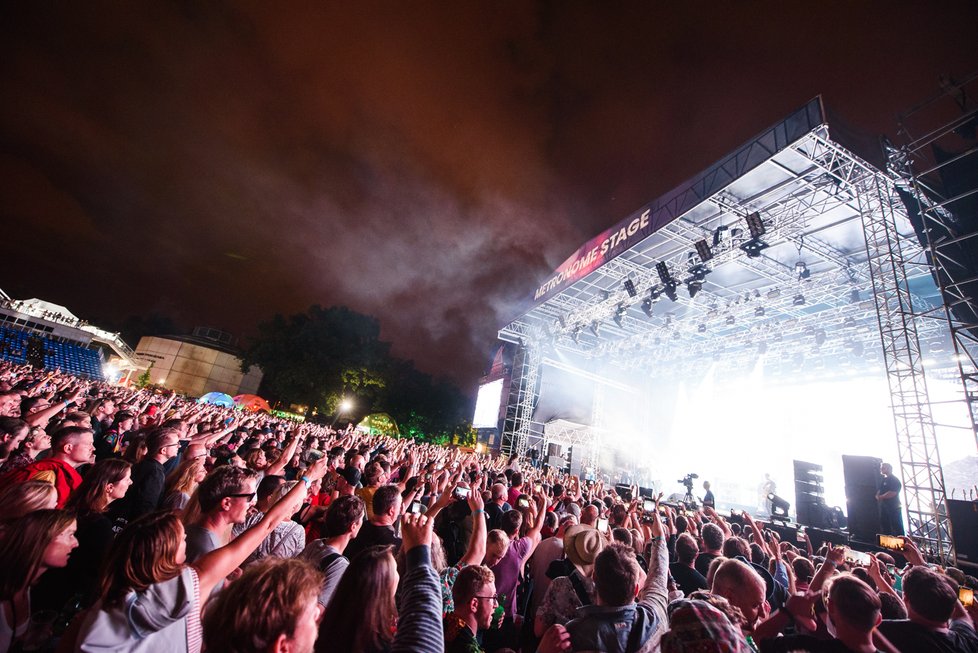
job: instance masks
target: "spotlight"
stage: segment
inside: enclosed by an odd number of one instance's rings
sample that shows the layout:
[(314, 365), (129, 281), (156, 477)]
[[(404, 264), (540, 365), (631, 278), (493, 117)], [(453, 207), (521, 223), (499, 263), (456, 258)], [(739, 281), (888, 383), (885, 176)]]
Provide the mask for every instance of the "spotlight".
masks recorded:
[(773, 493), (768, 493), (767, 498), (771, 503), (771, 518), (774, 520), (786, 521), (788, 518), (788, 512), (790, 505), (786, 500)]
[(629, 297), (637, 297), (637, 292), (635, 286), (631, 279), (626, 279), (623, 285)]
[(667, 266), (666, 262), (660, 262), (656, 264), (656, 271), (662, 283), (667, 286), (675, 283), (672, 278)]
[(701, 333), (705, 333), (707, 329), (706, 325), (702, 323), (698, 325), (698, 332)]
[(760, 256), (762, 250), (769, 246), (765, 243), (757, 239), (752, 239), (742, 244), (739, 248), (747, 254), (748, 258), (756, 258)]
[(673, 282), (665, 286), (663, 291), (666, 296), (673, 302), (678, 302), (678, 296), (676, 292), (676, 284)]
[(623, 304), (619, 304), (618, 308), (617, 308), (613, 318), (618, 327), (621, 328), (623, 327), (623, 318), (627, 310)]
[(758, 306), (757, 308), (756, 306), (754, 313), (755, 317), (763, 317), (765, 314), (765, 310), (763, 306)]
[(591, 323), (589, 328), (595, 337), (599, 337), (600, 328), (600, 324), (597, 320)]
[(655, 285), (650, 288), (650, 297), (653, 302), (659, 299), (661, 293), (657, 286)]
[(647, 299), (642, 302), (641, 307), (644, 313), (650, 318), (653, 316), (653, 302), (651, 299)]
[(855, 304), (860, 302), (861, 300), (860, 292), (857, 288), (853, 288), (850, 292), (850, 303)]
[(795, 266), (795, 271), (797, 274), (799, 280), (807, 279), (810, 277), (811, 273), (807, 266), (805, 262), (799, 260)]
[(705, 239), (701, 239), (694, 244), (698, 256), (701, 262), (705, 262), (713, 258), (713, 253), (708, 243)]
[(749, 232), (752, 239), (758, 239), (766, 233), (766, 228), (761, 218), (760, 213), (755, 211), (746, 217), (746, 221)]
[(736, 320), (734, 315), (728, 315), (725, 321), (727, 325), (731, 325), (735, 324)]
[(701, 290), (702, 286), (702, 281), (691, 281), (687, 283), (687, 288), (690, 299), (694, 298), (697, 293)]
[(804, 295), (799, 293), (793, 297), (792, 304), (795, 306), (800, 306), (805, 305), (806, 301)]
[(703, 281), (708, 273), (711, 271), (705, 266), (701, 264), (690, 267), (689, 271), (695, 281)]
[(767, 298), (770, 299), (775, 299), (779, 297), (780, 295), (780, 290), (777, 288), (776, 288), (769, 290), (766, 294)]

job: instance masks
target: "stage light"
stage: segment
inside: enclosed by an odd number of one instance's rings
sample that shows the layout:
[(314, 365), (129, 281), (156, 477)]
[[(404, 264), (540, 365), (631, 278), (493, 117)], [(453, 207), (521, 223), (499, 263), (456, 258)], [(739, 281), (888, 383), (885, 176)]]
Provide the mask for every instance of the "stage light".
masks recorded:
[(701, 262), (706, 262), (713, 258), (713, 253), (708, 243), (705, 239), (701, 239), (694, 244), (697, 255)]
[(669, 271), (666, 262), (658, 262), (656, 265), (656, 271), (658, 275), (661, 282), (666, 286), (670, 284), (674, 284), (674, 282)]
[(659, 299), (661, 293), (657, 285), (653, 285), (650, 290), (650, 297), (653, 302)]
[(637, 291), (634, 284), (631, 279), (626, 279), (623, 284), (624, 288), (626, 291), (629, 297), (637, 297)]
[(799, 293), (793, 297), (792, 304), (795, 306), (800, 306), (805, 305), (806, 301), (804, 295)]
[(691, 281), (687, 283), (687, 289), (690, 299), (694, 298), (697, 293), (701, 290), (702, 286), (702, 282), (698, 281)]
[(850, 292), (850, 303), (855, 304), (860, 302), (861, 300), (860, 292), (857, 288), (853, 288)]
[(728, 315), (725, 321), (727, 325), (731, 325), (735, 324), (736, 320), (734, 315)]
[(756, 258), (760, 256), (762, 250), (767, 248), (769, 246), (762, 241), (753, 239), (743, 243), (739, 248), (746, 253), (749, 258)]
[(698, 332), (701, 333), (705, 333), (707, 329), (706, 325), (702, 323), (698, 325)]
[(625, 314), (627, 310), (623, 304), (619, 304), (613, 317), (614, 321), (620, 329), (623, 327), (623, 319)]
[(777, 288), (776, 288), (769, 290), (766, 294), (767, 298), (770, 299), (775, 299), (779, 297), (780, 295), (780, 290)]
[(788, 511), (791, 505), (785, 500), (774, 493), (770, 493), (766, 496), (771, 503), (771, 518), (774, 520), (788, 520)]
[(593, 321), (590, 326), (590, 330), (594, 335), (594, 336), (598, 337), (600, 332), (600, 323), (597, 321)]
[(344, 398), (339, 402), (338, 409), (338, 413), (346, 413), (352, 410), (354, 406), (354, 404), (352, 400), (348, 398)]
[(675, 283), (665, 285), (663, 292), (671, 301), (676, 302), (678, 301), (678, 296), (676, 292), (676, 287)]
[(701, 281), (705, 280), (706, 275), (710, 273), (710, 269), (700, 263), (689, 268), (689, 271), (693, 279), (697, 281)]
[(653, 316), (653, 302), (651, 299), (647, 299), (642, 302), (641, 307), (644, 313), (650, 318)]
[(611, 292), (608, 290), (600, 290), (600, 294), (602, 298), (602, 301), (606, 301), (610, 298)]
[(826, 333), (824, 329), (817, 329), (814, 334), (816, 346), (820, 346), (824, 344), (826, 340)]
[(811, 273), (807, 265), (804, 261), (799, 260), (795, 265), (795, 271), (798, 276), (799, 280), (807, 279), (810, 277)]
[(766, 228), (762, 220), (759, 212), (753, 212), (746, 217), (746, 221), (749, 232), (752, 239), (758, 239), (766, 233)]
[(763, 306), (758, 306), (757, 308), (756, 306), (754, 313), (755, 317), (763, 317), (765, 314), (765, 310)]
[(760, 292), (758, 289), (754, 289), (753, 293), (753, 297), (756, 298), (760, 298)]

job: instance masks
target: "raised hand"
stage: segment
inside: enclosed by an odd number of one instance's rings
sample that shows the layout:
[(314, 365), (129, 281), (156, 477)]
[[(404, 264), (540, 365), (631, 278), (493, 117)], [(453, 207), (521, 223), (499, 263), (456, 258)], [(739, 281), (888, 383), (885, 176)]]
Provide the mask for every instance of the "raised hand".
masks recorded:
[(402, 515), (401, 522), (401, 531), (404, 551), (409, 551), (418, 546), (430, 546), (432, 539), (432, 532), (434, 524), (434, 519), (422, 514), (409, 514)]

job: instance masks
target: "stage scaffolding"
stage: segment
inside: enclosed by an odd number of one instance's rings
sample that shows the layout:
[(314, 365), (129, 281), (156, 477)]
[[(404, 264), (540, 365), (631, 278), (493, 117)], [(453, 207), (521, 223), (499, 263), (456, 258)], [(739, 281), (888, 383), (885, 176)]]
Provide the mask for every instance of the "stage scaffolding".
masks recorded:
[[(888, 165), (879, 147), (867, 147), (829, 120), (819, 97), (702, 173), (604, 233), (615, 233), (642, 215), (655, 217), (654, 231), (577, 274), (573, 256), (560, 268), (574, 271), (540, 288), (538, 304), (499, 331), (499, 339), (518, 345), (503, 437), (503, 451), (523, 454), (530, 433), (543, 433), (542, 424), (532, 422), (544, 357), (563, 352), (593, 363), (593, 373), (600, 376), (602, 367), (639, 370), (663, 380), (701, 373), (711, 365), (720, 372), (747, 369), (763, 354), (770, 374), (791, 377), (803, 369), (842, 374), (868, 366), (888, 378), (910, 534), (941, 560), (954, 560), (937, 440), (924, 371), (947, 377), (951, 368), (928, 360), (952, 338), (973, 419), (978, 391), (973, 324), (957, 324), (934, 318), (945, 305), (932, 279), (926, 250), (918, 241), (895, 190), (911, 183)], [(603, 397), (595, 397), (590, 433), (601, 433)], [(664, 298), (667, 285), (656, 265), (663, 263), (673, 275), (675, 301)], [(760, 218), (766, 230), (759, 238), (748, 234), (748, 216)], [(576, 256), (591, 250), (604, 234), (581, 247)], [(940, 243), (928, 244), (932, 258), (940, 259)], [(746, 251), (759, 241), (763, 246), (750, 257)]]

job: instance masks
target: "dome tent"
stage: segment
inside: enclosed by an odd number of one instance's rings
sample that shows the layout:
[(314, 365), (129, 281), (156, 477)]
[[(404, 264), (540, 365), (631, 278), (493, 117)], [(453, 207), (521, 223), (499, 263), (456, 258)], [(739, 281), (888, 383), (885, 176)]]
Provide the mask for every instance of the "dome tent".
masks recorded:
[(240, 409), (251, 412), (270, 412), (271, 408), (267, 401), (257, 395), (244, 394), (233, 397), (233, 401)]
[(370, 435), (382, 435), (398, 437), (400, 435), (398, 427), (395, 421), (386, 413), (374, 413), (364, 417), (356, 428)]
[(230, 395), (220, 392), (210, 392), (203, 395), (198, 399), (198, 403), (202, 403), (226, 407), (235, 407), (235, 400)]

